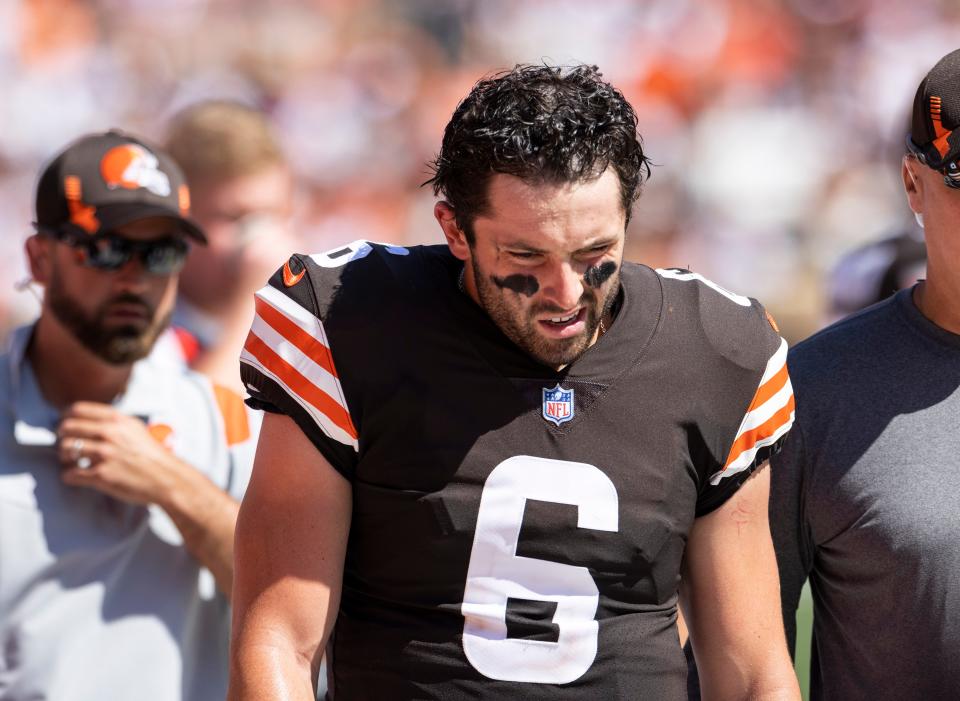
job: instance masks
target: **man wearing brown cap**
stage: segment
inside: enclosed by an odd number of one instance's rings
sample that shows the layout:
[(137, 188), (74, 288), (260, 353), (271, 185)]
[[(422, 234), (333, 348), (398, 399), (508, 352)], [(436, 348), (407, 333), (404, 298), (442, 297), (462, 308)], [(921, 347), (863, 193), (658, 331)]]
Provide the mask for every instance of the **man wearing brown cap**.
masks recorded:
[(960, 699), (960, 586), (957, 579), (960, 563), (960, 281), (960, 50), (939, 61), (919, 85), (901, 173), (908, 202), (924, 229), (928, 256), (927, 279), (822, 331), (793, 349), (788, 360), (796, 397), (796, 423), (782, 452), (772, 459), (770, 521), (778, 557), (785, 622), (791, 647), (795, 646), (795, 615), (802, 585), (809, 576), (814, 600), (814, 631), (811, 670), (811, 699)]
[(190, 218), (189, 194), (181, 172), (168, 156), (128, 134), (109, 132), (74, 141), (45, 168), (37, 186), (35, 234), (25, 244), (31, 275), (46, 290), (38, 322), (15, 332), (11, 349), (0, 358), (0, 520), (0, 695), (5, 699), (144, 699), (169, 700), (222, 698), (226, 690), (226, 651), (235, 518), (252, 457), (250, 433), (241, 399), (198, 375), (150, 360), (149, 353), (169, 320), (189, 239), (204, 244), (205, 236)]

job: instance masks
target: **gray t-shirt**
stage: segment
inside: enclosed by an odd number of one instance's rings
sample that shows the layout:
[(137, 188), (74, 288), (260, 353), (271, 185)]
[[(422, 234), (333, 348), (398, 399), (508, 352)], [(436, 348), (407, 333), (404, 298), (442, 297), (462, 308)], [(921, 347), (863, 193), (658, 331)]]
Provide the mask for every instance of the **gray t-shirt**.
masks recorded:
[(941, 329), (922, 316), (906, 290), (813, 336), (792, 350), (788, 362), (796, 396), (796, 424), (781, 453), (772, 459), (771, 526), (779, 562), (784, 616), (791, 650), (795, 645), (795, 612), (804, 580), (810, 577), (815, 615), (811, 670), (811, 698), (815, 700), (898, 699), (960, 699), (960, 358), (960, 337)]

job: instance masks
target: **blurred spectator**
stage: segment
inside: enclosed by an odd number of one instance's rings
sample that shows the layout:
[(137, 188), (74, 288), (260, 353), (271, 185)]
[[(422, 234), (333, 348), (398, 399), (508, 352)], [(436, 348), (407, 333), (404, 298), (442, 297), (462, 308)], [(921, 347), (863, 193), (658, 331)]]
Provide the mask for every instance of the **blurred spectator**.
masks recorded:
[(895, 235), (865, 244), (844, 255), (830, 272), (829, 284), (830, 317), (827, 322), (832, 322), (887, 298), (900, 290), (910, 288), (919, 280), (925, 277), (926, 263), (926, 249), (923, 239), (912, 231), (904, 231)]
[[(345, 240), (362, 238), (404, 244), (439, 242), (432, 221), (422, 221), (428, 194), (418, 190), (448, 117), (478, 75), (522, 62), (585, 62), (601, 64), (638, 110), (641, 129), (657, 167), (650, 188), (631, 225), (629, 255), (635, 259), (678, 261), (731, 288), (763, 298), (790, 340), (805, 336), (821, 324), (828, 304), (825, 277), (843, 252), (905, 225), (908, 216), (891, 167), (903, 142), (909, 92), (926, 68), (954, 45), (960, 23), (957, 3), (923, 0), (902, 4), (861, 0), (613, 0), (605, 3), (529, 0), (368, 0), (340, 1), (162, 0), (158, 3), (66, 0), (18, 0), (0, 4), (0, 125), (0, 228), (10, 232), (30, 215), (23, 207), (35, 160), (58, 146), (59, 139), (116, 124), (161, 138), (171, 115), (200, 100), (229, 99), (260, 108), (276, 131), (299, 189), (291, 223), (303, 250), (325, 250)], [(36, 312), (33, 299), (1, 286), (0, 330)], [(20, 239), (0, 237), (0, 280), (21, 278)]]
[(202, 244), (204, 235), (189, 218), (188, 193), (181, 173), (168, 156), (125, 134), (111, 132), (75, 141), (45, 168), (36, 192), (36, 232), (25, 244), (33, 279), (47, 290), (38, 321), (15, 331), (11, 350), (0, 356), (0, 400), (6, 408), (0, 424), (0, 699), (205, 701), (225, 697), (234, 526), (240, 498), (248, 480), (254, 444), (241, 397), (192, 372), (155, 363), (148, 355), (172, 314), (177, 280), (191, 238)]
[(183, 170), (191, 189), (193, 217), (207, 235), (208, 245), (192, 249), (180, 277), (179, 294), (173, 321), (186, 360), (196, 369), (223, 384), (239, 386), (238, 358), (253, 315), (253, 294), (296, 246), (290, 228), (294, 184), (282, 151), (268, 121), (260, 112), (235, 102), (217, 101), (197, 104), (174, 117), (167, 141), (167, 149)]

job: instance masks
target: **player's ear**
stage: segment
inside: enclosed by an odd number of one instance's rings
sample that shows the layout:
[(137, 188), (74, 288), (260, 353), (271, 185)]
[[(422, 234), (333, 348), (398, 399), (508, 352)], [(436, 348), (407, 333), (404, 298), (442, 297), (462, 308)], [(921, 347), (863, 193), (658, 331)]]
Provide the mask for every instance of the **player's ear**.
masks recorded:
[(50, 239), (39, 234), (34, 234), (27, 238), (24, 245), (30, 274), (33, 280), (42, 285), (46, 285), (50, 279), (52, 264), (53, 251)]
[(438, 201), (434, 208), (434, 215), (440, 225), (452, 254), (459, 259), (465, 261), (470, 258), (470, 248), (466, 235), (458, 225), (456, 221), (455, 211), (450, 204), (444, 201)]

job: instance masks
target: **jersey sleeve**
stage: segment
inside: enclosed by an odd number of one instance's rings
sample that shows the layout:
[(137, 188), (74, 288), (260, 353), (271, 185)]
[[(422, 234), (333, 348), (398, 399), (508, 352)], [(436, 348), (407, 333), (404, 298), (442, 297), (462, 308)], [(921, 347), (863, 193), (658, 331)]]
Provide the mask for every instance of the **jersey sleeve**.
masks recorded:
[[(240, 358), (242, 380), (249, 393), (248, 404), (254, 408), (291, 417), (332, 466), (348, 479), (352, 479), (357, 461), (358, 434), (346, 400), (323, 315), (329, 300), (318, 300), (317, 289), (326, 297), (335, 292), (339, 268), (319, 268), (307, 258), (294, 254), (255, 296), (255, 315)], [(325, 275), (331, 279), (315, 279)]]
[(701, 490), (697, 505), (697, 516), (703, 515), (717, 508), (736, 492), (758, 466), (762, 465), (771, 455), (779, 450), (794, 421), (795, 403), (787, 365), (787, 343), (776, 334), (775, 339), (768, 338), (766, 343), (776, 342), (776, 349), (768, 358), (757, 383), (751, 400), (733, 437), (724, 463), (708, 477), (707, 482)]
[(657, 269), (658, 274), (671, 286), (669, 294), (676, 304), (690, 310), (683, 343), (696, 355), (695, 369), (689, 374), (688, 393), (698, 398), (693, 403), (697, 408), (696, 443), (702, 447), (692, 456), (698, 479), (698, 492), (695, 514), (698, 518), (716, 509), (732, 496), (756, 469), (779, 449), (794, 420), (794, 399), (787, 366), (787, 344), (781, 337), (773, 319), (755, 299), (736, 294), (693, 272), (681, 269)]

